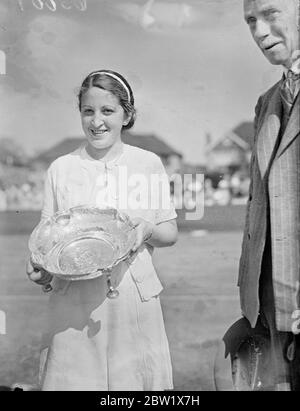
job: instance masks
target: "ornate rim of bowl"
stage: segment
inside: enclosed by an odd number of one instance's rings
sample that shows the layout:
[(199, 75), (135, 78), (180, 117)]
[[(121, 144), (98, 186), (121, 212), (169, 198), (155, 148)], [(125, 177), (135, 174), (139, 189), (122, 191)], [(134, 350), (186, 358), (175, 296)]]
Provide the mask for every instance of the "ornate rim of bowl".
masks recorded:
[[(68, 210), (56, 213), (47, 219), (42, 221), (36, 226), (31, 235), (29, 241), (29, 248), (31, 252), (31, 259), (34, 265), (45, 269), (53, 275), (66, 280), (74, 280), (90, 279), (99, 277), (122, 261), (126, 260), (130, 254), (132, 246), (135, 240), (135, 230), (128, 215), (113, 208), (107, 208), (103, 209), (93, 206), (83, 206), (75, 206)], [(87, 273), (73, 273), (67, 274), (61, 271), (61, 266), (59, 263), (59, 258), (67, 247), (75, 243), (80, 240), (86, 240), (92, 239), (104, 242), (111, 248), (113, 256), (109, 262), (103, 267), (95, 269)], [(44, 248), (37, 245), (36, 240), (41, 233), (44, 227), (50, 224), (50, 235), (52, 226), (52, 230), (64, 230), (81, 211), (83, 211), (83, 216), (89, 214), (96, 217), (99, 216), (111, 215), (112, 218), (103, 223), (101, 221), (95, 226), (96, 230), (88, 229), (83, 232), (77, 232), (73, 238), (69, 238), (65, 241), (56, 240), (56, 243), (44, 254), (40, 251)], [(105, 231), (101, 226), (105, 227), (105, 223), (110, 225), (114, 221), (122, 223), (127, 227), (128, 240), (129, 242), (125, 249), (121, 248), (117, 238), (112, 235), (109, 231)], [(58, 221), (63, 217), (68, 220), (68, 224), (62, 224)], [(43, 240), (47, 241), (47, 237)], [(46, 246), (43, 250), (47, 250)]]

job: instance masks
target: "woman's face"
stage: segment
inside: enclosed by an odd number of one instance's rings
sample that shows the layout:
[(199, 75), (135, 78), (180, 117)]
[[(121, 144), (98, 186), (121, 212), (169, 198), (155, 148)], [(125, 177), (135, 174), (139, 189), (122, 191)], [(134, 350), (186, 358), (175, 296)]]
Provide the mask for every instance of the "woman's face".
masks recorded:
[(108, 91), (96, 87), (92, 87), (83, 94), (81, 102), (81, 116), (82, 126), (88, 142), (92, 149), (101, 150), (106, 150), (112, 147), (121, 141), (121, 130), (123, 126), (128, 123), (128, 118), (119, 102), (118, 98)]

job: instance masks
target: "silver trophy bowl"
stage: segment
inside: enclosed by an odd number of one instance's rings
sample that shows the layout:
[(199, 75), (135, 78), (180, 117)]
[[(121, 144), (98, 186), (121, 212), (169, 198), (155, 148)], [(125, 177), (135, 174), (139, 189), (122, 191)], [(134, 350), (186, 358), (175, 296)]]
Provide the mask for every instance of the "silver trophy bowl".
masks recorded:
[[(51, 217), (40, 222), (33, 231), (29, 239), (29, 249), (31, 253), (31, 263), (36, 270), (42, 269), (59, 278), (70, 281), (93, 279), (106, 274), (108, 284), (108, 298), (115, 298), (119, 292), (112, 287), (110, 279), (112, 269), (119, 263), (125, 260), (131, 255), (131, 251), (136, 239), (136, 231), (127, 215), (112, 208), (101, 209), (96, 207), (84, 206), (77, 206), (63, 212), (58, 212)], [(51, 291), (51, 286), (47, 285), (43, 291)]]

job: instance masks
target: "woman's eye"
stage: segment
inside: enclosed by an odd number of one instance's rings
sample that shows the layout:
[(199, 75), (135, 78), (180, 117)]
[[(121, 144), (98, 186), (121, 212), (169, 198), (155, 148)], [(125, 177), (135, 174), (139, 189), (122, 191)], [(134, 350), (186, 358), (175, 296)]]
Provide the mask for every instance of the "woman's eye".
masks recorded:
[(86, 109), (82, 112), (86, 115), (92, 115), (93, 114), (93, 110), (89, 109)]
[(252, 26), (256, 23), (256, 18), (252, 17), (249, 17), (247, 20), (247, 24), (249, 25), (253, 25)]
[(111, 109), (104, 109), (103, 112), (105, 115), (109, 115), (113, 113), (113, 110)]

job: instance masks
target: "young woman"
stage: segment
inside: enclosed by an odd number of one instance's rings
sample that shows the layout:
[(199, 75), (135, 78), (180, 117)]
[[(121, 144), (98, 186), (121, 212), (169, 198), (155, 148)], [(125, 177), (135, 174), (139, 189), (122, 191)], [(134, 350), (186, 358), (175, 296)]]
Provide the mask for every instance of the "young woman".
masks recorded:
[(112, 284), (120, 291), (117, 299), (107, 299), (107, 280), (102, 277), (92, 280), (69, 282), (52, 278), (48, 272), (36, 272), (29, 262), (27, 270), (30, 279), (39, 284), (51, 283), (52, 289), (49, 302), (47, 329), (43, 342), (40, 371), (41, 390), (164, 390), (173, 388), (171, 362), (159, 297), (162, 287), (152, 263), (153, 248), (173, 245), (177, 239), (176, 213), (170, 201), (168, 185), (160, 184), (167, 177), (160, 159), (155, 154), (124, 144), (120, 132), (133, 126), (136, 113), (133, 94), (128, 82), (118, 73), (108, 70), (101, 70), (89, 74), (83, 82), (79, 94), (79, 106), (86, 143), (74, 152), (59, 158), (51, 164), (46, 178), (44, 207), (41, 218), (47, 218), (55, 213), (77, 205), (86, 204), (101, 207), (112, 206), (126, 212), (136, 227), (137, 239), (133, 249), (135, 256), (128, 262), (121, 262), (112, 272)]

